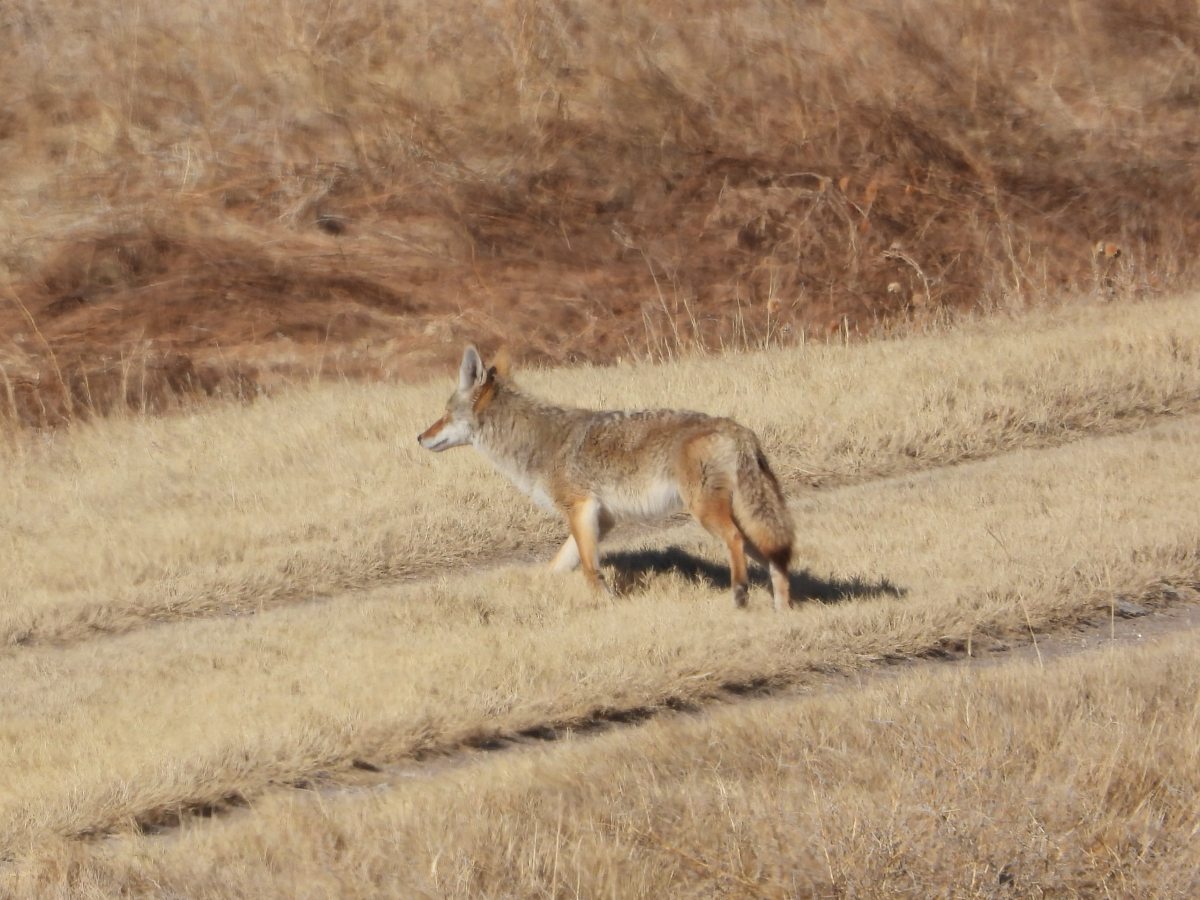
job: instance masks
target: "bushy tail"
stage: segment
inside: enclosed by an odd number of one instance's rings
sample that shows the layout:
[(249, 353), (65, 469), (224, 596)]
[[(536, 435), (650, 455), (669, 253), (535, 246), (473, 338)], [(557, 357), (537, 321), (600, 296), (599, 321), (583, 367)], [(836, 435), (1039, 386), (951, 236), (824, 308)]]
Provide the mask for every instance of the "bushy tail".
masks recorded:
[(745, 430), (738, 434), (737, 475), (732, 497), (734, 518), (738, 526), (762, 558), (779, 564), (785, 569), (790, 558), (794, 532), (792, 520), (778, 480), (771, 468), (753, 432)]

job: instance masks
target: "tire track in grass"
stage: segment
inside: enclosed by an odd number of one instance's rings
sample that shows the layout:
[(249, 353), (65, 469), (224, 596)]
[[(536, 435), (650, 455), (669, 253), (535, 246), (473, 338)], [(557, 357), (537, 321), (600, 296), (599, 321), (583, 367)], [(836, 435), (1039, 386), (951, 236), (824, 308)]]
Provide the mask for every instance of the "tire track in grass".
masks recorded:
[[(0, 587), (0, 598), (12, 597), (0, 620), (0, 657), (34, 647), (102, 639), (157, 624), (247, 615), (407, 582), (549, 555), (562, 525), (539, 517), (484, 465), (436, 466), (390, 443), (397, 433), (411, 435), (429, 423), (419, 411), (439, 407), (446, 394), (431, 386), (364, 391), (299, 391), (250, 411), (216, 410), (195, 419), (100, 425), (93, 431), (64, 433), (61, 444), (14, 456), (18, 477), (12, 481), (7, 553), (0, 558), (17, 576)], [(813, 345), (797, 352), (766, 351), (599, 373), (572, 369), (522, 373), (520, 380), (536, 393), (562, 403), (623, 408), (685, 406), (736, 415), (761, 433), (776, 466), (792, 487), (835, 488), (1135, 430), (1200, 412), (1200, 309), (1193, 294), (1141, 304), (1073, 307), (1011, 319), (993, 318), (934, 333), (846, 348)], [(501, 513), (464, 519), (446, 512), (472, 507), (494, 490)], [(507, 526), (519, 519), (521, 543), (511, 539)]]
[[(1174, 580), (1149, 583), (1139, 591), (1118, 593), (1096, 603), (1092, 612), (1045, 633), (998, 640), (982, 632), (973, 647), (958, 641), (931, 645), (926, 651), (910, 656), (882, 657), (868, 669), (808, 672), (803, 678), (761, 679), (726, 684), (702, 699), (667, 697), (657, 704), (622, 708), (599, 708), (588, 718), (553, 721), (512, 732), (495, 732), (444, 745), (433, 744), (400, 759), (370, 760), (356, 757), (343, 762), (340, 767), (317, 770), (286, 783), (267, 786), (257, 795), (232, 794), (212, 802), (145, 809), (131, 817), (134, 833), (171, 838), (186, 828), (208, 820), (214, 824), (239, 814), (252, 814), (254, 801), (270, 791), (308, 791), (327, 797), (368, 790), (395, 789), (411, 779), (432, 779), (449, 771), (488, 764), (504, 754), (545, 748), (565, 739), (601, 738), (615, 731), (639, 727), (668, 715), (702, 715), (714, 707), (762, 700), (792, 700), (821, 691), (852, 690), (881, 677), (892, 677), (915, 668), (984, 667), (1024, 661), (1042, 666), (1067, 658), (1158, 639), (1200, 628), (1200, 580)], [(90, 840), (113, 833), (100, 830), (67, 835), (76, 840)]]

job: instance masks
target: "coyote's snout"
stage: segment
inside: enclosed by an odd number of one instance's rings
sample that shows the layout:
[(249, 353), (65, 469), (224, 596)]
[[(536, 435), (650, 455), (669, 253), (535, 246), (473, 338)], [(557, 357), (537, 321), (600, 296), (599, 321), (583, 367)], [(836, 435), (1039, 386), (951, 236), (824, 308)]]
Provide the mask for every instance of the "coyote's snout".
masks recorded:
[(746, 550), (763, 559), (770, 569), (776, 611), (789, 605), (789, 566), (793, 537), (792, 524), (781, 489), (752, 431), (729, 419), (680, 410), (598, 411), (553, 407), (521, 392), (511, 382), (507, 355), (502, 351), (488, 368), (474, 347), (467, 347), (461, 363), (458, 387), (448, 401), (445, 415), (419, 436), (420, 445), (435, 452), (471, 443), (539, 505), (566, 515), (571, 534), (553, 561), (554, 569), (567, 570), (581, 564), (588, 580), (598, 587), (605, 587), (598, 565), (598, 542), (617, 521), (653, 517), (687, 508), (709, 532), (726, 542), (730, 553), (732, 590), (736, 605), (746, 605), (748, 589)]

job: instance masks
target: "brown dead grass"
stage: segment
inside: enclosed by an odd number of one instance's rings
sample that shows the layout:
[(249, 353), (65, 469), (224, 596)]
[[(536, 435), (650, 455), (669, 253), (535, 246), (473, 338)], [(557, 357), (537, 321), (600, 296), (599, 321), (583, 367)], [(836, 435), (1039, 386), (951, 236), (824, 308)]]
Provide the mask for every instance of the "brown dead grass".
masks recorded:
[(420, 773), (380, 791), (277, 793), (226, 823), (198, 821), (175, 839), (134, 837), (110, 847), (54, 843), (9, 879), (13, 898), (88, 896), (505, 898), (513, 897), (732, 898), (933, 898), (1056, 897), (1186, 898), (1200, 885), (1200, 779), (1198, 639), (1194, 632), (1153, 646), (1106, 650), (1040, 667), (1027, 662), (984, 670), (925, 670), (829, 694), (740, 704), (698, 717), (672, 717), (646, 726), (428, 774)]
[[(428, 455), (412, 439), (440, 410), (449, 386), (313, 385), (244, 405), (205, 406), (168, 417), (117, 416), (50, 432), (7, 432), (0, 458), (0, 614), (9, 648), (0, 654), (0, 896), (402, 896), (706, 896), (937, 895), (1186, 896), (1196, 872), (1194, 641), (1154, 656), (1107, 654), (1097, 663), (988, 675), (922, 676), (834, 697), (652, 726), (643, 737), (618, 735), (463, 771), (434, 767), (430, 783), (362, 795), (296, 793), (357, 783), (363, 770), (488, 746), (496, 740), (729, 700), (766, 687), (818, 687), (833, 675), (868, 676), (889, 660), (974, 652), (1088, 621), (1107, 621), (1125, 594), (1152, 609), (1200, 590), (1199, 306), (1192, 296), (1132, 305), (1085, 305), (865, 345), (813, 345), (670, 364), (520, 372), (527, 387), (560, 401), (622, 407), (674, 404), (733, 414), (759, 430), (788, 481), (798, 530), (795, 609), (777, 616), (757, 588), (747, 611), (733, 608), (723, 550), (692, 523), (613, 535), (605, 557), (623, 591), (615, 600), (588, 592), (581, 577), (492, 561), (543, 555), (563, 533), (471, 453)], [(187, 825), (159, 843), (141, 832)]]
[(40, 426), (119, 405), (160, 409), (182, 392), (242, 396), (317, 374), (408, 379), (449, 364), (463, 341), (512, 344), (529, 361), (598, 361), (851, 334), (967, 309), (1020, 307), (1068, 292), (1120, 298), (1156, 292), (1190, 278), (1197, 244), (1196, 107), (1200, 97), (1196, 11), (1172, 0), (1049, 7), (1033, 0), (743, 4), (557, 0), (491, 3), (364, 0), (131, 4), (54, 2), (5, 9), (0, 34), (11, 61), (0, 76), (0, 282), (0, 363), (18, 388), (17, 417)]

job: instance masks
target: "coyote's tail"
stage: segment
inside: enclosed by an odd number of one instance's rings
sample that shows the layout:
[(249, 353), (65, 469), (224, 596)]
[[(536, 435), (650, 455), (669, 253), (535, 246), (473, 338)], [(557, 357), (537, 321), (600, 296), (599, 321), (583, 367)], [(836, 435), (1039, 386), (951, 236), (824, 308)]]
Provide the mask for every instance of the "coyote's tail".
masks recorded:
[(733, 514), (737, 525), (764, 559), (780, 563), (785, 569), (790, 558), (793, 541), (793, 524), (778, 480), (771, 468), (753, 432), (746, 430), (738, 435), (737, 472), (732, 498)]

